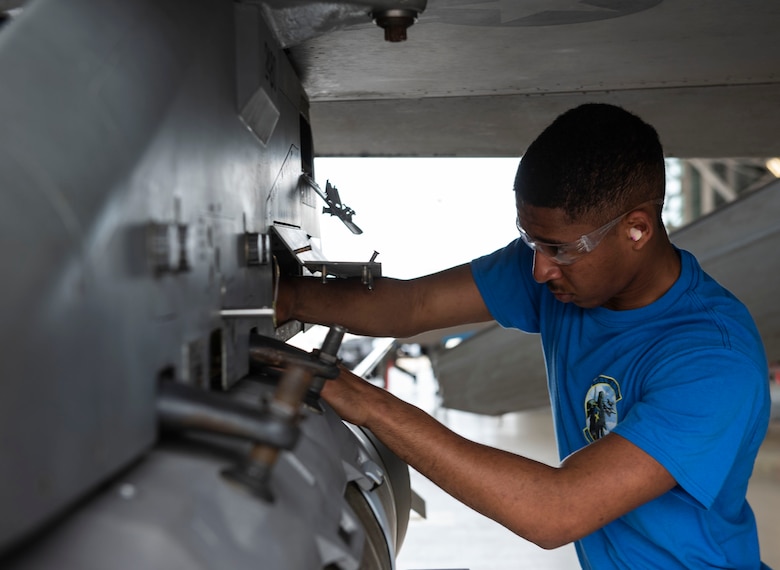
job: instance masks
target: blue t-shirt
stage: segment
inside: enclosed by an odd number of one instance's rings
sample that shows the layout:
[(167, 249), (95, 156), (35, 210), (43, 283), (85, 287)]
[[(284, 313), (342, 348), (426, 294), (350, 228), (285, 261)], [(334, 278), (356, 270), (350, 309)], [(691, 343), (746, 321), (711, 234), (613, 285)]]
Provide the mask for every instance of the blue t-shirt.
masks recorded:
[[(638, 508), (575, 543), (582, 568), (608, 569), (613, 568), (761, 568), (755, 519), (745, 497), (757, 452), (767, 429), (770, 405), (767, 361), (757, 329), (745, 306), (704, 272), (690, 252), (678, 250), (682, 261), (681, 275), (669, 291), (651, 305), (632, 310), (616, 311), (603, 308), (584, 309), (557, 301), (545, 285), (535, 282), (532, 275), (533, 252), (518, 240), (492, 254), (472, 261), (473, 277), (490, 312), (501, 325), (541, 334), (560, 459), (613, 431), (650, 454), (667, 469), (679, 484), (672, 491)], [(609, 480), (604, 480), (604, 493), (609, 493)]]

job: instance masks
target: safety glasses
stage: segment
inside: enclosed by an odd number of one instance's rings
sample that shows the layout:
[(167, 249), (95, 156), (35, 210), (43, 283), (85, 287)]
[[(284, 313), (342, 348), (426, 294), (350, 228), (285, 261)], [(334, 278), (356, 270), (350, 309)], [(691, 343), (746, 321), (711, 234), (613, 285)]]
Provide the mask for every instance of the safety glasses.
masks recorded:
[(522, 227), (518, 217), (516, 223), (521, 238), (525, 244), (533, 250), (547, 256), (554, 262), (561, 265), (569, 265), (575, 262), (584, 255), (594, 250), (613, 227), (619, 223), (626, 215), (650, 202), (655, 204), (662, 205), (664, 200), (652, 200), (641, 204), (631, 209), (589, 233), (581, 236), (578, 240), (566, 243), (549, 243), (533, 240)]

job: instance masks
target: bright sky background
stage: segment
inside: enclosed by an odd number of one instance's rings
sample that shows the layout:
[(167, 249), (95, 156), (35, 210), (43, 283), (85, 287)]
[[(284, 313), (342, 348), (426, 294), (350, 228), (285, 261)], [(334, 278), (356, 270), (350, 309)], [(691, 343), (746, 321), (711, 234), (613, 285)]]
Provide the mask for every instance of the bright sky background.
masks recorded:
[(325, 215), (321, 218), (322, 248), (326, 257), (332, 261), (368, 261), (375, 250), (380, 253), (375, 261), (381, 262), (383, 275), (392, 277), (409, 278), (431, 273), (462, 263), (502, 247), (518, 236), (515, 226), (516, 217), (512, 187), (519, 158), (316, 158), (315, 163), (315, 179), (324, 190), (327, 179), (338, 188), (342, 202), (356, 211), (353, 221), (363, 230), (363, 235), (354, 235), (336, 218)]

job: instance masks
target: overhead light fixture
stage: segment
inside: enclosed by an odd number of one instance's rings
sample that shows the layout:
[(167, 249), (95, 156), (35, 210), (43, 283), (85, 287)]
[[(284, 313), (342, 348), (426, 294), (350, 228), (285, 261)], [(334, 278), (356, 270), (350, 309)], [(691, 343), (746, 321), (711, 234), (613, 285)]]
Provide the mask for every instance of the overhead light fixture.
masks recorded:
[(780, 158), (776, 157), (766, 160), (766, 167), (775, 177), (780, 178)]

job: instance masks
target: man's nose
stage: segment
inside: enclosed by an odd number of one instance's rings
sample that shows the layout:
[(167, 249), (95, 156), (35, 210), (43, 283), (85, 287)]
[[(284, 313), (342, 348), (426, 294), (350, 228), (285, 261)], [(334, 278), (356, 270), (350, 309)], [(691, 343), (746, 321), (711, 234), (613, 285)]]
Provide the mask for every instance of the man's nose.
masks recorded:
[(551, 258), (537, 251), (534, 252), (533, 273), (534, 280), (540, 283), (545, 283), (551, 280), (561, 277), (561, 273), (560, 266), (554, 262)]

